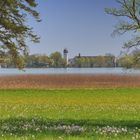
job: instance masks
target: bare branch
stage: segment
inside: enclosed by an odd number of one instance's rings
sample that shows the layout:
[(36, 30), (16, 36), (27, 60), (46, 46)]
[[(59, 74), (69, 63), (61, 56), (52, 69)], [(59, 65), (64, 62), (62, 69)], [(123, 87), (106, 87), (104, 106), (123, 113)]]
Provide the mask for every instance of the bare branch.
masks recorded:
[[(114, 16), (119, 17), (124, 20), (122, 22), (122, 19), (120, 23), (115, 26), (115, 31), (114, 29), (113, 35), (117, 34), (121, 35), (125, 33), (130, 32), (130, 31), (136, 33), (140, 30), (140, 0), (117, 0), (115, 1), (119, 4), (119, 8), (107, 8), (105, 9), (106, 13)], [(140, 39), (139, 37), (135, 37), (137, 38), (134, 38), (126, 43), (124, 48), (130, 48), (135, 46), (139, 46), (140, 44)]]

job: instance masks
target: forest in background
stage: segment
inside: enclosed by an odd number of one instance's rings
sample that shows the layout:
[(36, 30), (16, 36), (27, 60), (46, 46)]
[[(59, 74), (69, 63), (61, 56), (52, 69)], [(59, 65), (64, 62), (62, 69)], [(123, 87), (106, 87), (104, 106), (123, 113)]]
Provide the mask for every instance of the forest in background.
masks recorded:
[[(53, 53), (49, 55), (43, 54), (37, 54), (27, 55), (23, 58), (25, 62), (25, 68), (63, 68), (68, 67), (81, 68), (85, 68), (104, 67), (115, 67), (134, 68), (139, 68), (140, 66), (140, 50), (135, 50), (128, 54), (129, 53), (124, 53), (118, 57), (116, 57), (112, 54), (101, 55), (97, 56), (76, 56), (72, 58), (69, 59), (68, 64), (67, 63), (63, 56), (60, 52), (53, 52)], [(16, 66), (13, 61), (10, 54), (6, 53), (8, 54), (0, 54), (0, 59), (1, 67), (4, 68), (16, 68)], [(22, 55), (21, 57), (23, 57)]]

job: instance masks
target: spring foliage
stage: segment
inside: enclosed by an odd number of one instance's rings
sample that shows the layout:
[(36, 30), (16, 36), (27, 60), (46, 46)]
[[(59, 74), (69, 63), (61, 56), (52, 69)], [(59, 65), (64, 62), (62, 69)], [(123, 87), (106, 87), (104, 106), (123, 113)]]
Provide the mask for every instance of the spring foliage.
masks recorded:
[(0, 0), (0, 47), (0, 51), (6, 53), (10, 54), (12, 57), (13, 62), (15, 63), (18, 68), (23, 68), (24, 66), (24, 61), (23, 56), (27, 54), (28, 53), (28, 49), (26, 41), (26, 39), (29, 39), (34, 42), (38, 42), (39, 41), (39, 37), (35, 34), (33, 32), (32, 28), (28, 25), (27, 24), (27, 20), (29, 17), (33, 17), (38, 22), (40, 21), (39, 17), (39, 13), (35, 10), (35, 8), (37, 5), (37, 4), (36, 0)]

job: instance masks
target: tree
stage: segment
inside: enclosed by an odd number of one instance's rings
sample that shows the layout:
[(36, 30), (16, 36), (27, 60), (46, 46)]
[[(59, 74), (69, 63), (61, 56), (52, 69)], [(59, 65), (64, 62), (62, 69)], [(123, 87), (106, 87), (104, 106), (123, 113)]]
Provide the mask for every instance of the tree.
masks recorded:
[(63, 60), (62, 56), (60, 52), (55, 52), (50, 55), (50, 59), (52, 60), (52, 67), (57, 67), (55, 68), (61, 67), (65, 67), (64, 58)]
[(27, 38), (34, 42), (38, 42), (39, 41), (39, 37), (35, 34), (33, 32), (32, 28), (27, 25), (27, 18), (31, 17), (30, 16), (34, 17), (37, 22), (41, 21), (40, 20), (39, 18), (39, 14), (35, 9), (35, 8), (37, 5), (36, 0), (1, 0), (0, 3), (0, 51), (11, 54), (13, 62), (15, 63), (18, 68), (23, 68), (24, 64), (24, 57), (28, 52), (28, 47), (26, 43), (26, 40)]
[(135, 49), (137, 50), (132, 51), (130, 55), (131, 56), (133, 57), (133, 68), (140, 68), (140, 49)]
[[(117, 17), (122, 17), (121, 21), (117, 24), (115, 28), (114, 33), (121, 34), (121, 35), (127, 32), (131, 32), (135, 33), (139, 32), (140, 28), (140, 0), (116, 0), (116, 1), (119, 5), (119, 7), (117, 8), (107, 8), (105, 9), (106, 13)], [(124, 48), (128, 48), (129, 49), (135, 46), (139, 46), (140, 44), (140, 37), (139, 35), (135, 35), (133, 38), (124, 44)]]
[(118, 62), (119, 60), (118, 64), (119, 62), (119, 66), (126, 68), (130, 68), (134, 67), (134, 60), (133, 55), (130, 55), (126, 54), (120, 58), (119, 58)]

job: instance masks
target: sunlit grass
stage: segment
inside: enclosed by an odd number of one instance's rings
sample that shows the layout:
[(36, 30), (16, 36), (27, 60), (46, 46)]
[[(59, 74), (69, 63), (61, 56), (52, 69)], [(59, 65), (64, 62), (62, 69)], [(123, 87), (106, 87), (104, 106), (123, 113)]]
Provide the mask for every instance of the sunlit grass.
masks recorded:
[(125, 120), (140, 120), (140, 89), (118, 89), (114, 90), (110, 89), (85, 90), (80, 90), (0, 90), (0, 118), (19, 117), (28, 117), (37, 116), (49, 119), (72, 119), (77, 120), (82, 119), (82, 120), (86, 119), (103, 120)]
[(34, 139), (41, 139), (43, 140), (48, 139), (68, 139), (72, 140), (79, 139), (77, 140), (88, 139), (104, 139), (104, 137), (110, 139), (125, 139), (140, 138), (140, 88), (135, 88), (131, 89), (131, 88), (120, 89), (84, 89), (62, 90), (0, 90), (0, 131), (1, 139)]
[(14, 136), (7, 136), (0, 138), (0, 140), (132, 140), (133, 138), (129, 136), (122, 136), (124, 137), (120, 136), (118, 137), (114, 137), (98, 136), (94, 136), (90, 137), (84, 136), (86, 137), (76, 136), (66, 136), (62, 135), (54, 136), (49, 135), (51, 136), (39, 135), (33, 136), (35, 135), (31, 135), (29, 136), (20, 136), (22, 137)]

